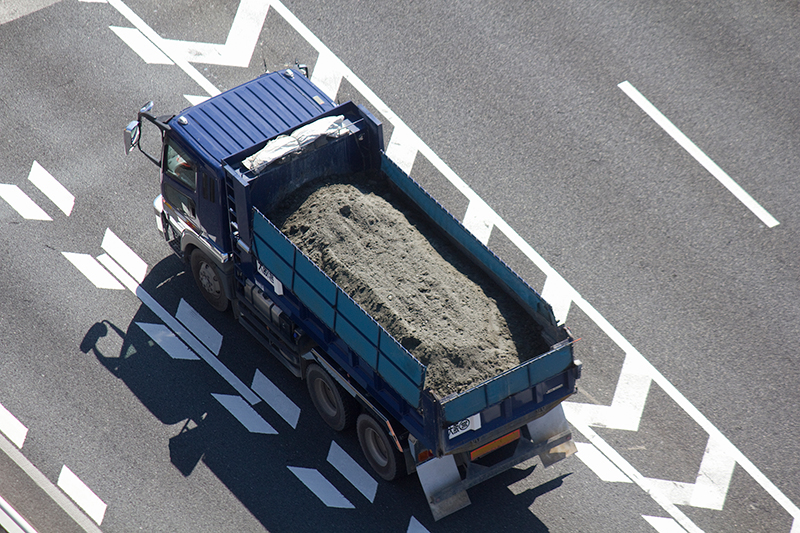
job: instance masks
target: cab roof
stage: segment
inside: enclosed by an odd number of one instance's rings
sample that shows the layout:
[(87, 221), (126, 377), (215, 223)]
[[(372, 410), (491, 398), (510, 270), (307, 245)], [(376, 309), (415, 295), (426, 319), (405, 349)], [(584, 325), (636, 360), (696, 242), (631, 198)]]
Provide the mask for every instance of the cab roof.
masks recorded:
[(315, 86), (299, 70), (287, 69), (277, 72), (268, 73), (184, 110), (169, 121), (173, 134), (181, 138), (211, 164), (218, 164), (224, 159), (296, 127), (333, 108), (335, 104), (327, 95)]

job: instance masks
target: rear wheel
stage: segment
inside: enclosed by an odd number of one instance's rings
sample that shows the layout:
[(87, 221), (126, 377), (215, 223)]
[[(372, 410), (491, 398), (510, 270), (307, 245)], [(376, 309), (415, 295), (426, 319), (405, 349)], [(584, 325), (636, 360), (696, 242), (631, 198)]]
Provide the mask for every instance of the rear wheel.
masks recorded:
[(387, 481), (391, 481), (403, 476), (405, 472), (405, 460), (402, 453), (398, 449), (381, 424), (368, 414), (364, 413), (359, 416), (357, 422), (357, 431), (360, 444), (365, 457), (378, 475)]
[(316, 364), (310, 364), (306, 371), (306, 382), (312, 401), (323, 420), (332, 428), (337, 431), (341, 431), (354, 425), (358, 411), (358, 403), (342, 389), (324, 369)]
[(196, 250), (191, 253), (190, 261), (192, 272), (197, 285), (204, 297), (213, 308), (219, 311), (224, 311), (228, 308), (229, 302), (225, 294), (223, 284), (217, 269), (211, 260), (199, 250)]

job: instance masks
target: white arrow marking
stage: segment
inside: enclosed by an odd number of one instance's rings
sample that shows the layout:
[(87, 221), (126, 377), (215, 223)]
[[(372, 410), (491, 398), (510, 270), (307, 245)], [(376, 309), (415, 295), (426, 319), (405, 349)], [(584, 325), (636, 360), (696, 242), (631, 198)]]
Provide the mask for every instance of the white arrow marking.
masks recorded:
[(241, 0), (225, 44), (204, 43), (178, 40), (164, 40), (172, 51), (182, 59), (190, 62), (248, 68), (269, 8), (269, 3), (262, 0)]
[(28, 179), (54, 203), (66, 216), (70, 216), (72, 210), (74, 206), (75, 197), (45, 169), (36, 161), (34, 161), (31, 168)]
[(265, 376), (258, 370), (256, 369), (251, 388), (257, 394), (294, 429), (296, 429), (301, 410), (298, 406)]
[(137, 325), (173, 359), (184, 360), (199, 360), (200, 358), (179, 339), (169, 328), (162, 324), (155, 324), (136, 322)]
[(124, 288), (98, 261), (88, 254), (62, 252), (62, 255), (66, 258), (92, 283), (100, 289), (124, 290)]
[(244, 399), (237, 395), (212, 394), (212, 396), (221, 404), (251, 433), (266, 434), (278, 434), (278, 432), (253, 409)]
[(334, 441), (332, 441), (327, 458), (327, 461), (333, 466), (357, 489), (373, 504), (378, 487), (378, 482), (371, 476)]
[(310, 490), (328, 507), (339, 508), (354, 509), (355, 507), (316, 469), (288, 466), (286, 467)]
[(90, 518), (100, 525), (103, 519), (107, 506), (93, 491), (70, 470), (67, 466), (63, 466), (58, 479), (57, 484), (75, 503), (83, 509)]
[(24, 218), (28, 220), (33, 220), (52, 221), (52, 218), (44, 211), (32, 200), (16, 185), (0, 184), (0, 196), (14, 209)]
[(192, 333), (215, 355), (219, 355), (223, 338), (223, 336), (192, 307), (181, 297), (176, 315), (176, 318)]
[(23, 446), (28, 430), (16, 417), (1, 404), (0, 405), (0, 431), (19, 448)]

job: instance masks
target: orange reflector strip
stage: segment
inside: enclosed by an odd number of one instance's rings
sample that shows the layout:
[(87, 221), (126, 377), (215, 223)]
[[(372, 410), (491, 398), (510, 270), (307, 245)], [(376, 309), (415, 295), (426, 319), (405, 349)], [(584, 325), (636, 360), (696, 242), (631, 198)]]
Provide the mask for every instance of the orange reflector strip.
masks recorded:
[(520, 438), (520, 430), (518, 429), (510, 433), (474, 450), (470, 454), (471, 460), (474, 460), (480, 457), (498, 449)]

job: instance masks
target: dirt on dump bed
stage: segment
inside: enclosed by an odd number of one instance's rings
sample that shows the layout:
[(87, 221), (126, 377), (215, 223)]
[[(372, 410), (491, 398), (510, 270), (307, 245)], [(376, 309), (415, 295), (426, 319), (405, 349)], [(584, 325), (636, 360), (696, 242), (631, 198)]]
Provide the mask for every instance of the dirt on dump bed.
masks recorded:
[(464, 391), (547, 350), (534, 320), (477, 267), (410, 209), (399, 195), (391, 192), (382, 174), (359, 174), (353, 176), (325, 178), (301, 188), (283, 202), (278, 212), (272, 214), (272, 220), (289, 238), (427, 368), (425, 386), (441, 397)]

